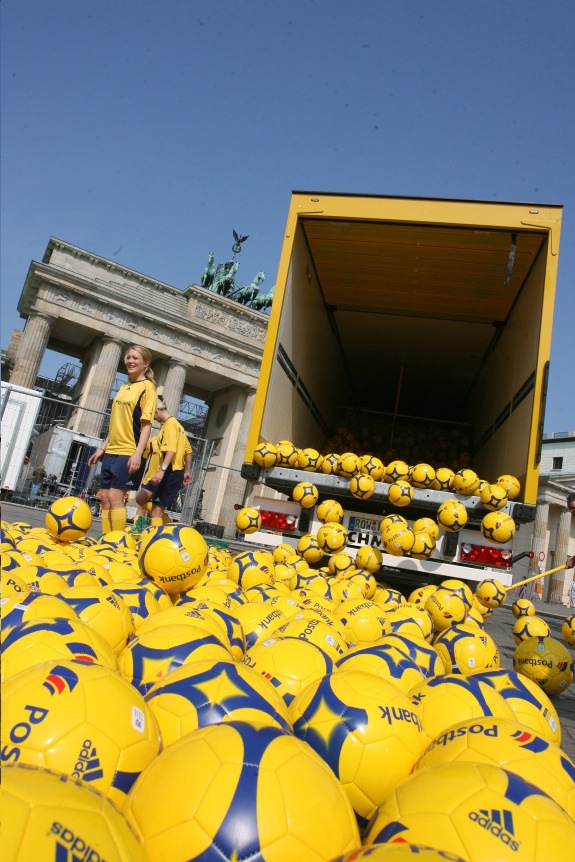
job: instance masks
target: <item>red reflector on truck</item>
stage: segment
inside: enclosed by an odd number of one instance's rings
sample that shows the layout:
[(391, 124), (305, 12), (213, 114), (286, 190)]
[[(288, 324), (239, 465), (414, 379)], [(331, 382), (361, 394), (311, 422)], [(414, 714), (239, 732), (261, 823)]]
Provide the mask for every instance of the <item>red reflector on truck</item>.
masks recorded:
[(260, 512), (262, 523), (262, 527), (272, 530), (283, 531), (294, 531), (296, 522), (296, 517), (291, 514), (284, 514), (280, 512), (276, 512), (261, 510)]
[(473, 545), (465, 543), (461, 546), (460, 553), (460, 560), (471, 563), (506, 568), (510, 568), (512, 557), (512, 553), (509, 549), (477, 545)]

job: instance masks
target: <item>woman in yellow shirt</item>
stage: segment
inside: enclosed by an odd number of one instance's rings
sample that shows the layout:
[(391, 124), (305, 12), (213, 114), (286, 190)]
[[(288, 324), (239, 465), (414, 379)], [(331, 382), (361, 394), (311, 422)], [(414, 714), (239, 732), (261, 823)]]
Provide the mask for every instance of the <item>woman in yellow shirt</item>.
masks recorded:
[(125, 496), (128, 491), (138, 488), (145, 469), (143, 454), (149, 439), (157, 401), (157, 395), (153, 372), (150, 367), (152, 357), (150, 351), (138, 345), (131, 345), (123, 358), (128, 375), (128, 382), (121, 386), (112, 404), (108, 434), (101, 447), (88, 459), (88, 468), (92, 467), (102, 458), (101, 485), (101, 499), (102, 533), (125, 530), (126, 522)]

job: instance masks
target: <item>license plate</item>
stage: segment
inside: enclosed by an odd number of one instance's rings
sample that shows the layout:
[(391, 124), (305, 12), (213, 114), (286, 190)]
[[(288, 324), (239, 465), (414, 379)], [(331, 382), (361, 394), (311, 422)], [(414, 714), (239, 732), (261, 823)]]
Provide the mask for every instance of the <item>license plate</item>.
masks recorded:
[(348, 529), (351, 531), (364, 531), (379, 532), (380, 519), (375, 519), (363, 516), (350, 515)]

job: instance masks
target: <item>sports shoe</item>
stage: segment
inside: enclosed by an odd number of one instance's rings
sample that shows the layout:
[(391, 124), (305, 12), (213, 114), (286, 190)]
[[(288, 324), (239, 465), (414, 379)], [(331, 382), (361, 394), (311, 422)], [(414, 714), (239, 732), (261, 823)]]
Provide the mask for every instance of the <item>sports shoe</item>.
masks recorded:
[(132, 527), (128, 532), (131, 534), (141, 534), (149, 525), (148, 520), (143, 516), (139, 516), (134, 523)]

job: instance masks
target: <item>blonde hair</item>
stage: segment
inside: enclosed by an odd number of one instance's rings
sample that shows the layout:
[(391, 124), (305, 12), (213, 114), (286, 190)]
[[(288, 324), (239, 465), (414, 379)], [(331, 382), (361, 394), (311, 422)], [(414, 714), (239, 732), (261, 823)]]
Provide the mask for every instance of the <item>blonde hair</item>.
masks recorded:
[(134, 344), (128, 345), (128, 347), (124, 356), (124, 360), (130, 350), (136, 350), (142, 357), (147, 366), (144, 373), (145, 378), (151, 381), (155, 386), (155, 379), (154, 374), (150, 366), (152, 359), (152, 354), (148, 349), (140, 345)]

